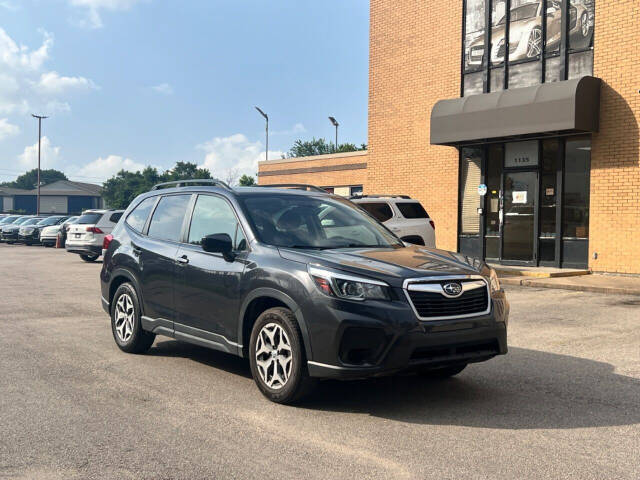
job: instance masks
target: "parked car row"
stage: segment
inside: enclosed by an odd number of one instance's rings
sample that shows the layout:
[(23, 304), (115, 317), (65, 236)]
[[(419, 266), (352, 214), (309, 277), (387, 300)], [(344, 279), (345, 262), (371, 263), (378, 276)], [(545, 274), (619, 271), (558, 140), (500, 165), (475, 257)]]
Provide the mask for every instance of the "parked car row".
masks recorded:
[(25, 215), (5, 215), (0, 218), (0, 242), (11, 244), (42, 245), (48, 247), (55, 246), (59, 240), (67, 252), (79, 254), (84, 261), (92, 262), (98, 259), (102, 254), (102, 246), (105, 235), (110, 233), (122, 214), (122, 210), (107, 210), (88, 210), (79, 216), (65, 216), (57, 215), (47, 216)]

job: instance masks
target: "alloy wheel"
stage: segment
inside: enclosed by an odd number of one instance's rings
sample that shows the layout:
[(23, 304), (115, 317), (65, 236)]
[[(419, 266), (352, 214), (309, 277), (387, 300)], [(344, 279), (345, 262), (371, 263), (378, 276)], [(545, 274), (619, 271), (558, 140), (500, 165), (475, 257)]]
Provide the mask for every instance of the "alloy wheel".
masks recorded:
[(260, 376), (265, 385), (274, 390), (280, 389), (285, 386), (291, 374), (293, 362), (291, 344), (285, 330), (279, 325), (275, 323), (267, 323), (260, 331), (256, 342), (255, 355), (257, 369)]
[(119, 339), (123, 342), (127, 342), (131, 337), (133, 333), (134, 319), (134, 314), (135, 314), (133, 302), (129, 294), (123, 293), (119, 298), (116, 304), (115, 315), (115, 329)]
[(531, 31), (528, 43), (527, 56), (529, 58), (533, 58), (538, 56), (541, 54), (542, 38), (542, 31), (536, 28)]
[(589, 33), (589, 26), (588, 15), (584, 12), (581, 18), (581, 32), (583, 36), (583, 37), (587, 37)]

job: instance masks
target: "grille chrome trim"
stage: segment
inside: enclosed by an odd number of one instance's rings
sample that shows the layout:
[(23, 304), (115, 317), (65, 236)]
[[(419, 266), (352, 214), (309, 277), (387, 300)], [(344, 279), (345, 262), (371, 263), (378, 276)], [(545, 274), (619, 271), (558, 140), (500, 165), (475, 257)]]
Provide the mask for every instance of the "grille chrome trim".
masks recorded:
[[(403, 290), (408, 302), (417, 318), (424, 322), (432, 321), (468, 318), (490, 314), (492, 304), (491, 299), (489, 283), (482, 275), (444, 275), (442, 276), (435, 276), (406, 279), (403, 283)], [(438, 282), (455, 281), (463, 281), (463, 292), (483, 287), (486, 287), (487, 297), (487, 307), (484, 311), (461, 315), (454, 315), (430, 317), (422, 317), (418, 312), (409, 294), (409, 291), (423, 292), (428, 293), (439, 293), (443, 295), (443, 298), (449, 298), (444, 292), (440, 283), (426, 283), (424, 282)], [(464, 286), (469, 283), (469, 287)], [(467, 280), (476, 280), (471, 282)]]

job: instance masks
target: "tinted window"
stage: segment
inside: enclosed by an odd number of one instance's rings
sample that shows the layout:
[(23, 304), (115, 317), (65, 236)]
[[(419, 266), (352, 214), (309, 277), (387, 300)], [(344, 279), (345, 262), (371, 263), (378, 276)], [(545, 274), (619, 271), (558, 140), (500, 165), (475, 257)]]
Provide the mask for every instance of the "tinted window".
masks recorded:
[(95, 224), (98, 222), (102, 215), (101, 213), (86, 213), (88, 214), (83, 214), (79, 219), (77, 223), (80, 224)]
[(56, 225), (60, 223), (62, 221), (63, 217), (50, 217), (44, 220), (42, 220), (39, 224), (39, 225), (44, 226)]
[(410, 203), (397, 203), (396, 205), (404, 217), (409, 219), (424, 218), (429, 218), (427, 213), (420, 203), (416, 202), (412, 202)]
[(180, 237), (182, 224), (185, 217), (190, 195), (175, 195), (161, 198), (153, 214), (149, 228), (148, 235), (157, 239), (173, 241), (179, 241)]
[(110, 222), (117, 223), (120, 219), (122, 216), (123, 212), (116, 212), (118, 213), (114, 213), (109, 217)]
[(128, 216), (126, 222), (130, 227), (139, 232), (142, 232), (145, 224), (150, 213), (156, 201), (157, 197), (151, 197), (142, 201)]
[(192, 244), (199, 245), (203, 237), (214, 234), (225, 233), (229, 235), (233, 242), (234, 249), (238, 250), (242, 250), (246, 249), (246, 241), (232, 208), (225, 200), (219, 197), (204, 195), (200, 195), (197, 200), (194, 210), (189, 231), (188, 242)]
[(393, 216), (392, 211), (389, 205), (383, 202), (378, 203), (359, 203), (357, 204), (381, 222), (384, 222), (388, 220)]

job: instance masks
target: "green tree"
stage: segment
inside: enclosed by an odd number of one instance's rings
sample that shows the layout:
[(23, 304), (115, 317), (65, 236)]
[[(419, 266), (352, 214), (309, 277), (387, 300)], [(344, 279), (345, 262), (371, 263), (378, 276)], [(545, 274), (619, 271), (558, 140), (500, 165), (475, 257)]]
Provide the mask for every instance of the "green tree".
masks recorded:
[[(37, 169), (33, 169), (19, 176), (14, 182), (5, 182), (3, 185), (8, 187), (29, 190), (37, 188)], [(48, 169), (46, 170), (41, 170), (40, 181), (41, 179), (41, 185), (45, 185), (61, 180), (68, 180), (66, 176), (63, 172), (53, 169)]]
[(178, 162), (174, 168), (161, 173), (155, 168), (148, 166), (143, 171), (131, 172), (122, 170), (103, 184), (103, 197), (106, 203), (112, 208), (126, 208), (133, 199), (140, 194), (149, 191), (156, 184), (169, 181), (192, 179), (201, 179), (212, 178), (208, 169), (198, 168), (196, 164), (187, 162)]
[(238, 182), (240, 186), (251, 186), (255, 185), (255, 180), (253, 176), (249, 176), (245, 174), (240, 177), (239, 182)]
[(367, 145), (363, 143), (359, 148), (355, 144), (347, 143), (339, 144), (337, 150), (334, 143), (327, 143), (324, 138), (317, 139), (314, 137), (311, 141), (296, 140), (287, 155), (290, 158), (329, 154), (332, 153), (338, 153), (367, 150)]

